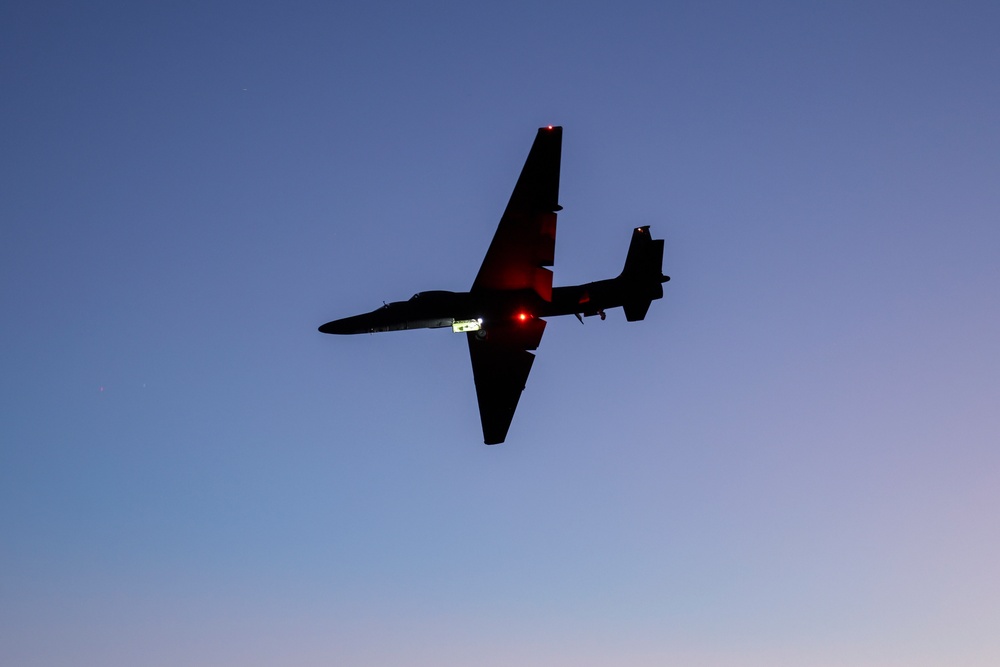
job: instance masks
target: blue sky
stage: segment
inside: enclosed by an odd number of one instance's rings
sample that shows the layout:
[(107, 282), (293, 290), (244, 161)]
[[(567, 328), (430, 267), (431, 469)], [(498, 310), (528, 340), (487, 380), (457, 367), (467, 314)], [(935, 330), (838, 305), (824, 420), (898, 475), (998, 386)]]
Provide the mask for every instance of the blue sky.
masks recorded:
[[(1000, 452), (1000, 188), (999, 10), (994, 3), (413, 3), (210, 3), (50, 3), (6, 5), (0, 12), (0, 361), (0, 663), (15, 665), (831, 665), (995, 665), (1000, 657)], [(610, 278), (622, 266), (632, 226), (647, 225), (666, 242), (666, 293), (643, 322), (551, 320), (506, 444), (483, 447), (465, 340), (444, 330), (340, 338), (320, 335), (317, 325), (428, 289), (468, 289), (539, 125), (565, 126), (555, 284)]]

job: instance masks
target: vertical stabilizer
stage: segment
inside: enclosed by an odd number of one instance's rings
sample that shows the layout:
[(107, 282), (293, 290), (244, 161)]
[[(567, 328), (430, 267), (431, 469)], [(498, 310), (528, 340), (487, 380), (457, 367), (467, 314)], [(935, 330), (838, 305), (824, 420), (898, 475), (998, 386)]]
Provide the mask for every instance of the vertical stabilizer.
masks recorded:
[(634, 229), (624, 268), (617, 280), (623, 282), (627, 297), (623, 305), (627, 321), (643, 320), (652, 300), (662, 298), (663, 293), (662, 283), (670, 279), (662, 274), (662, 264), (664, 249), (664, 240), (651, 238), (648, 225)]

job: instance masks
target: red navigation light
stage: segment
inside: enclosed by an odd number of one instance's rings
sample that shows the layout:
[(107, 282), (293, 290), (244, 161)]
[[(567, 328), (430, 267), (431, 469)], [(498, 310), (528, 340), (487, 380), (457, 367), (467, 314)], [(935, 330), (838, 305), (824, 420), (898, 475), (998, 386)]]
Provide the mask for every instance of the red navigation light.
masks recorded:
[(528, 318), (528, 314), (522, 311), (517, 316), (518, 320), (522, 322), (526, 321)]
[(553, 126), (552, 125), (548, 125), (547, 128), (548, 130), (552, 130), (553, 128)]

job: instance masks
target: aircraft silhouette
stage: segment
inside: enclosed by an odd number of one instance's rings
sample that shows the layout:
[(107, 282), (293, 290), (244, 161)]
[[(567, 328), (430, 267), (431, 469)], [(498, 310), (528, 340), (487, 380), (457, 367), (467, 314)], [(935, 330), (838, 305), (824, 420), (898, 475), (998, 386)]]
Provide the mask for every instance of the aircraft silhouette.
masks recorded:
[(648, 226), (634, 228), (624, 267), (617, 277), (575, 286), (553, 287), (551, 269), (554, 257), (561, 151), (562, 127), (540, 127), (480, 269), (469, 292), (431, 291), (419, 292), (407, 301), (389, 303), (372, 312), (327, 322), (318, 331), (329, 334), (354, 334), (425, 328), (451, 327), (455, 333), (466, 333), (471, 358), (485, 445), (503, 443), (534, 359), (546, 322), (541, 318), (572, 314), (577, 317), (599, 315), (603, 321), (607, 308), (623, 307), (627, 321), (643, 320), (652, 300), (663, 297), (662, 283), (670, 279), (662, 274), (663, 240), (652, 240)]

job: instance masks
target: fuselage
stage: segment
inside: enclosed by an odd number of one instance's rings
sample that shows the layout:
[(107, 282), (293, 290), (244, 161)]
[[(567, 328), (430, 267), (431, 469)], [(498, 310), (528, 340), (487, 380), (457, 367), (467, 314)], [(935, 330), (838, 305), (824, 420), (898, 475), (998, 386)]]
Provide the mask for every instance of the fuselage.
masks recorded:
[(371, 312), (327, 322), (318, 329), (322, 332), (342, 335), (428, 328), (452, 327), (457, 331), (488, 330), (491, 325), (521, 320), (566, 315), (591, 316), (611, 308), (623, 306), (630, 300), (651, 300), (661, 298), (663, 294), (661, 283), (670, 279), (661, 275), (655, 280), (632, 280), (624, 276), (580, 285), (553, 288), (551, 301), (542, 300), (533, 290), (457, 292), (435, 290), (417, 293), (407, 301), (390, 302)]

